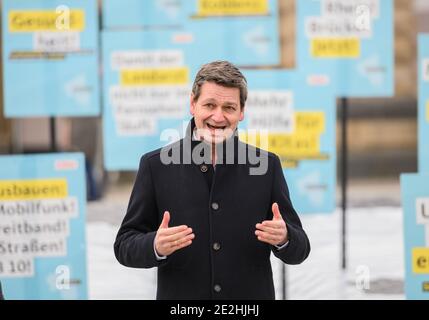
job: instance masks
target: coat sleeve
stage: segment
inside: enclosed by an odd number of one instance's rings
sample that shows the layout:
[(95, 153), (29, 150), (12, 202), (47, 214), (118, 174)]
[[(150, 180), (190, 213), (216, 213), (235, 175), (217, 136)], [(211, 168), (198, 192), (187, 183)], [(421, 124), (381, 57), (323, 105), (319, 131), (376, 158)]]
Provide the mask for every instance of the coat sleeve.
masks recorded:
[(284, 177), (279, 158), (275, 155), (273, 173), (274, 175), (272, 189), (272, 203), (277, 202), (279, 206), (280, 212), (287, 226), (289, 242), (287, 246), (279, 250), (276, 247), (272, 246), (272, 250), (275, 256), (280, 259), (285, 263), (290, 264), (300, 264), (307, 258), (310, 252), (310, 242), (304, 230), (303, 230), (301, 222), (291, 202), (289, 192), (286, 181)]
[(153, 243), (159, 223), (158, 213), (149, 161), (147, 154), (141, 158), (139, 168), (129, 202), (126, 214), (118, 232), (114, 246), (115, 255), (118, 261), (125, 266), (139, 268), (150, 268), (158, 266), (164, 262), (164, 260), (160, 261), (156, 259)]

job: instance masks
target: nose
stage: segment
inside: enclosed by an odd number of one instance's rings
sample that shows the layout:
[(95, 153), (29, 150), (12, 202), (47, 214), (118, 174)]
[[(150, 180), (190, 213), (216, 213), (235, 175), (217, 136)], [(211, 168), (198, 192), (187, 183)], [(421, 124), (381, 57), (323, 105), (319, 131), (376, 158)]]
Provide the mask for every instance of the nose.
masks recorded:
[(213, 114), (212, 115), (212, 120), (219, 123), (224, 121), (225, 119), (222, 109), (223, 108), (217, 108), (215, 109)]

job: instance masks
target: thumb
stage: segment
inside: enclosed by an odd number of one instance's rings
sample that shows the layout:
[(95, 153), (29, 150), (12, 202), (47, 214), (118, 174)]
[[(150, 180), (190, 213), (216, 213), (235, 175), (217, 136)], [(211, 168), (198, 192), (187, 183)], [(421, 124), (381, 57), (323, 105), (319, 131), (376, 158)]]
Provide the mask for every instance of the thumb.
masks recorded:
[(273, 220), (281, 220), (283, 219), (280, 213), (279, 208), (277, 203), (275, 203), (277, 202), (273, 203), (272, 208), (273, 216)]
[(168, 226), (170, 219), (170, 213), (167, 211), (165, 211), (164, 214), (163, 219), (161, 223), (159, 228), (168, 228)]

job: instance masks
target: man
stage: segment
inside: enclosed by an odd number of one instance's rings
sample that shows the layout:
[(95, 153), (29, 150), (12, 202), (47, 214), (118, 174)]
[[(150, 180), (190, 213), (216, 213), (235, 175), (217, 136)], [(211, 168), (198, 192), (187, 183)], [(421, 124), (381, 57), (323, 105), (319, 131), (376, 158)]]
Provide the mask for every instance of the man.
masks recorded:
[[(237, 135), (237, 125), (244, 117), (244, 109), (247, 96), (247, 83), (241, 72), (231, 63), (224, 61), (216, 61), (203, 66), (196, 76), (191, 95), (190, 111), (193, 116), (185, 138), (167, 147), (148, 153), (142, 157), (126, 215), (118, 232), (114, 247), (116, 257), (120, 263), (126, 266), (140, 268), (158, 267), (157, 299), (275, 299), (270, 258), (271, 252), (285, 263), (298, 264), (305, 260), (310, 251), (310, 245), (299, 218), (291, 203), (278, 156), (240, 142)], [(255, 156), (265, 160), (265, 168), (255, 171)], [(243, 158), (243, 150), (247, 152)]]

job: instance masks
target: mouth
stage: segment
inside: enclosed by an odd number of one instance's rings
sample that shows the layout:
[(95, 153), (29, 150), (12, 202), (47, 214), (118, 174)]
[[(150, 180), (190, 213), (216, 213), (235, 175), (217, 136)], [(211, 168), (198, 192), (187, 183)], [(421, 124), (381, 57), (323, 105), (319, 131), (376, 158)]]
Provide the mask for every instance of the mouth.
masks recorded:
[(227, 127), (225, 126), (219, 126), (211, 125), (207, 123), (207, 127), (211, 130), (223, 130)]

